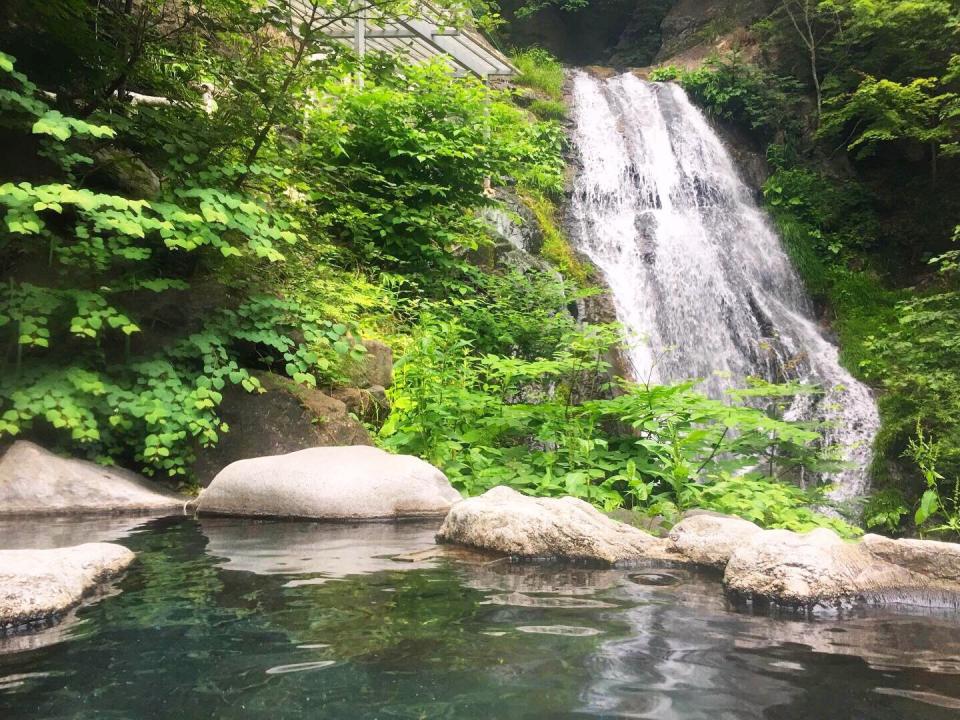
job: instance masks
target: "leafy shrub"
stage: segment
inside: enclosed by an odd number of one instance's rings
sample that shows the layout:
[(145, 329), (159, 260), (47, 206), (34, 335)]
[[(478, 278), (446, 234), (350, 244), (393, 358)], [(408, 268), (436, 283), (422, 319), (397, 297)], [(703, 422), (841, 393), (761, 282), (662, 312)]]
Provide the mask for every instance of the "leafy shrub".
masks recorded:
[(650, 79), (654, 81), (676, 81), (710, 114), (721, 119), (735, 122), (746, 128), (757, 131), (769, 142), (780, 129), (795, 132), (797, 128), (796, 96), (798, 85), (793, 79), (775, 75), (755, 65), (743, 62), (735, 55), (708, 59), (701, 67), (693, 70), (686, 70), (673, 66), (660, 67), (651, 72)]
[(770, 526), (800, 528), (828, 525), (853, 533), (851, 528), (810, 511), (811, 495), (761, 476), (758, 467), (778, 474), (798, 465), (815, 466), (818, 458), (810, 446), (819, 436), (805, 427), (773, 419), (760, 410), (711, 400), (693, 391), (694, 383), (647, 387), (626, 384), (619, 395), (601, 398), (610, 392), (605, 354), (617, 329), (596, 327), (569, 334), (552, 357), (529, 360), (474, 353), (474, 338), (458, 321), (428, 314), (407, 353), (398, 361), (391, 396), (393, 411), (378, 437), (384, 448), (421, 455), (442, 468), (458, 488), (471, 495), (504, 483), (532, 495), (576, 495), (609, 510), (623, 506), (673, 514), (689, 507), (706, 506), (747, 517)]
[(186, 254), (197, 255), (209, 265), (239, 257), (251, 264), (283, 260), (279, 247), (302, 239), (296, 219), (271, 210), (258, 199), (231, 190), (196, 186), (180, 187), (154, 201), (92, 191), (74, 183), (72, 167), (89, 161), (77, 139), (115, 137), (113, 129), (50, 111), (31, 82), (13, 70), (12, 58), (2, 56), (8, 87), (0, 97), (13, 128), (44, 139), (46, 156), (58, 163), (61, 180), (39, 184), (7, 182), (0, 186), (0, 202), (7, 231), (0, 251), (13, 268), (0, 305), (0, 333), (7, 348), (0, 387), (0, 435), (15, 435), (42, 425), (53, 429), (64, 441), (103, 461), (126, 460), (151, 473), (186, 476), (196, 446), (213, 445), (227, 428), (215, 414), (227, 383), (255, 392), (260, 385), (244, 364), (245, 357), (255, 353), (260, 367), (278, 367), (298, 381), (311, 384), (335, 376), (335, 356), (353, 353), (343, 326), (303, 312), (298, 305), (271, 297), (251, 296), (230, 307), (214, 307), (208, 317), (180, 331), (153, 332), (164, 306), (174, 306), (191, 288), (183, 272), (170, 272)]

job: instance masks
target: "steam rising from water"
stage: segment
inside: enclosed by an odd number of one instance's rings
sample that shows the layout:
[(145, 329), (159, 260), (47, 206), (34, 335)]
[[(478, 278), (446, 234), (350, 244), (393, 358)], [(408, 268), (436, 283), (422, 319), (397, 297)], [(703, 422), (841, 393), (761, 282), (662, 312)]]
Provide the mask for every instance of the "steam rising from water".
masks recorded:
[(835, 500), (849, 499), (866, 491), (872, 439), (880, 423), (871, 392), (839, 365), (837, 348), (826, 340), (813, 320), (812, 305), (777, 235), (739, 177), (720, 139), (678, 85), (645, 82), (628, 73), (603, 81), (578, 71), (574, 78), (574, 142), (582, 162), (574, 188), (572, 211), (575, 241), (603, 273), (612, 292), (619, 320), (629, 333), (628, 354), (635, 380), (664, 382), (703, 377), (702, 391), (717, 399), (752, 376), (774, 381), (795, 380), (818, 384), (825, 394), (799, 396), (786, 415), (790, 418), (827, 420), (826, 442), (839, 445), (850, 467), (833, 475)]

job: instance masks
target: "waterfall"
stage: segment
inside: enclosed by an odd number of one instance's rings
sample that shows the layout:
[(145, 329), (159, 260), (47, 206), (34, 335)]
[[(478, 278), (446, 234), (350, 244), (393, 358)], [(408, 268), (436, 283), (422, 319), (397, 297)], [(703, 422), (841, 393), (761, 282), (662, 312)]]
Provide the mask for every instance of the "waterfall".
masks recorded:
[(734, 387), (744, 387), (749, 376), (818, 384), (824, 393), (798, 395), (785, 415), (791, 419), (817, 419), (825, 422), (824, 443), (837, 446), (848, 467), (831, 475), (833, 499), (846, 500), (866, 492), (872, 441), (880, 422), (870, 390), (855, 379), (839, 364), (838, 351), (814, 322), (812, 304), (771, 223), (738, 176), (730, 156), (707, 121), (677, 85), (646, 82), (629, 73), (602, 81), (578, 70), (573, 79), (574, 142), (581, 165), (575, 181), (571, 210), (574, 243), (600, 269), (611, 291), (619, 320), (626, 332), (625, 345), (634, 379), (656, 383), (703, 377), (702, 392), (719, 399)]

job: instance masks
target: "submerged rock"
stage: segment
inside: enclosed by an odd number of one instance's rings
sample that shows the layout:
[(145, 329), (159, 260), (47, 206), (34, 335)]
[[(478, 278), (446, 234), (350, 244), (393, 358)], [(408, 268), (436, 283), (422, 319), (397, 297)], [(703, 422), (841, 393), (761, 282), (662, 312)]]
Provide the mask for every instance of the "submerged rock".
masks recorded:
[(699, 513), (688, 515), (673, 527), (668, 536), (677, 551), (685, 558), (693, 563), (723, 570), (735, 550), (762, 529), (755, 524), (741, 518), (711, 513)]
[(0, 630), (9, 630), (51, 620), (78, 604), (82, 598), (99, 584), (119, 574), (135, 560), (135, 554), (123, 546), (107, 543), (90, 543), (71, 547), (39, 550), (0, 550)]
[(535, 498), (523, 495), (505, 486), (498, 486), (479, 496), (459, 502), (451, 509), (437, 535), (438, 542), (454, 543), (524, 558), (545, 558), (591, 561), (609, 565), (647, 560), (672, 560), (681, 558), (671, 551), (669, 543), (628, 525), (612, 520), (584, 501), (570, 497), (558, 498)]
[(167, 491), (133, 472), (120, 468), (103, 466), (83, 460), (60, 457), (31, 442), (17, 440), (0, 459), (0, 514), (105, 513), (132, 512), (177, 511), (183, 507), (185, 499)]
[(221, 471), (199, 497), (196, 507), (200, 513), (245, 516), (328, 519), (391, 519), (439, 515), (444, 513), (461, 497), (441, 471), (421, 459), (405, 455), (396, 455), (368, 446), (317, 447), (283, 455), (261, 457), (234, 462)]

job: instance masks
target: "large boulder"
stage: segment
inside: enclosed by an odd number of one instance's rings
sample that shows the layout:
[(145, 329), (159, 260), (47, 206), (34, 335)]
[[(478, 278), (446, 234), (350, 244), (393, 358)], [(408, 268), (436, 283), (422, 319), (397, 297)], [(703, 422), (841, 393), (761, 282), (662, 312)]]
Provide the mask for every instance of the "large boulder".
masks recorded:
[(118, 147), (103, 147), (94, 152), (93, 157), (95, 164), (90, 177), (92, 184), (105, 186), (106, 189), (119, 191), (128, 196), (140, 199), (154, 199), (160, 194), (161, 186), (159, 177), (137, 156), (128, 150)]
[(606, 516), (587, 503), (575, 498), (535, 498), (523, 495), (508, 487), (498, 486), (479, 496), (459, 502), (451, 509), (437, 535), (438, 542), (459, 544), (524, 558), (590, 561), (606, 565), (622, 564), (648, 560), (668, 560), (681, 559), (671, 550), (668, 542)]
[(193, 469), (197, 480), (204, 485), (208, 484), (218, 472), (233, 462), (249, 458), (284, 454), (320, 446), (372, 445), (372, 440), (363, 425), (353, 416), (345, 403), (318, 390), (300, 385), (286, 378), (268, 372), (258, 376), (265, 392), (251, 394), (236, 386), (226, 390), (218, 412), (229, 428), (229, 432), (222, 434), (216, 447), (200, 449)]
[(769, 530), (754, 534), (731, 555), (724, 574), (724, 587), (734, 597), (748, 602), (807, 609), (838, 607), (851, 602), (886, 603), (957, 607), (960, 597), (959, 552), (947, 544), (924, 541), (894, 541), (872, 535), (862, 542), (846, 542), (830, 530), (821, 528), (802, 534), (781, 530)]
[(37, 550), (0, 550), (0, 630), (8, 630), (39, 623), (48, 623), (79, 603), (81, 599), (99, 584), (119, 574), (135, 560), (135, 553), (119, 545), (104, 543), (90, 543), (71, 547)]
[(741, 518), (710, 513), (697, 513), (688, 515), (673, 527), (668, 536), (676, 549), (683, 557), (693, 563), (722, 570), (736, 549), (762, 530), (757, 525)]
[(362, 342), (366, 352), (358, 370), (356, 379), (359, 386), (367, 388), (379, 386), (383, 388), (391, 388), (393, 381), (393, 359), (392, 348), (380, 341), (367, 339)]
[(410, 456), (396, 455), (368, 446), (318, 447), (283, 455), (261, 457), (234, 462), (218, 474), (198, 498), (197, 508), (200, 513), (245, 516), (307, 518), (332, 520), (387, 519), (443, 515), (460, 496), (441, 471), (420, 459)]
[(182, 509), (185, 499), (167, 491), (133, 472), (121, 468), (101, 466), (84, 460), (64, 458), (28, 441), (16, 441), (0, 459), (0, 515), (69, 513), (172, 512)]
[(382, 426), (390, 412), (391, 406), (384, 387), (376, 385), (368, 388), (343, 387), (330, 390), (329, 395), (344, 404), (348, 412), (364, 422), (378, 427)]

